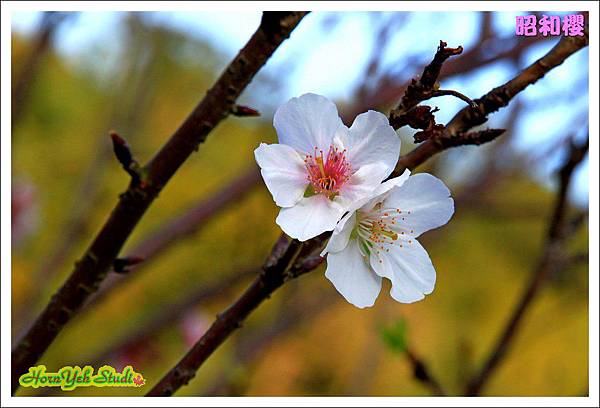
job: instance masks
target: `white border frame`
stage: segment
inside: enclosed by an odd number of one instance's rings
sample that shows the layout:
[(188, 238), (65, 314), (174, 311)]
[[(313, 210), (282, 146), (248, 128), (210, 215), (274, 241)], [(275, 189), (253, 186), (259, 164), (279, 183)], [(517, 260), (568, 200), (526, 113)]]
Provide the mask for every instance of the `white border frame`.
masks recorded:
[[(438, 1), (426, 2), (334, 2), (330, 1), (314, 2), (283, 1), (279, 2), (181, 2), (98, 2), (66, 2), (42, 1), (38, 2), (2, 2), (1, 19), (2, 60), (1, 85), (1, 136), (2, 144), (0, 165), (1, 173), (1, 271), (1, 327), (4, 334), (1, 338), (1, 406), (30, 406), (43, 404), (50, 406), (99, 406), (120, 404), (134, 406), (187, 406), (209, 401), (214, 406), (308, 406), (317, 405), (340, 406), (395, 406), (399, 405), (424, 406), (438, 405), (451, 406), (599, 406), (598, 378), (598, 338), (599, 304), (598, 300), (599, 242), (598, 228), (599, 222), (599, 147), (598, 143), (599, 125), (597, 114), (591, 114), (599, 111), (598, 92), (598, 3), (594, 2), (442, 2)], [(11, 273), (10, 197), (11, 193), (10, 93), (11, 85), (10, 57), (11, 28), (10, 19), (11, 12), (47, 10), (66, 11), (170, 11), (174, 10), (221, 11), (233, 9), (240, 11), (277, 10), (351, 11), (387, 10), (484, 11), (544, 10), (551, 11), (588, 10), (590, 18), (590, 68), (589, 83), (590, 89), (589, 110), (590, 114), (589, 191), (590, 248), (589, 303), (589, 397), (546, 397), (483, 397), (479, 398), (387, 397), (352, 398), (338, 397), (327, 398), (323, 397), (306, 398), (300, 397), (246, 397), (234, 398), (228, 397), (200, 400), (196, 397), (177, 397), (166, 399), (131, 397), (50, 397), (42, 399), (38, 397), (10, 397), (10, 368), (11, 336), (6, 334), (11, 332)]]

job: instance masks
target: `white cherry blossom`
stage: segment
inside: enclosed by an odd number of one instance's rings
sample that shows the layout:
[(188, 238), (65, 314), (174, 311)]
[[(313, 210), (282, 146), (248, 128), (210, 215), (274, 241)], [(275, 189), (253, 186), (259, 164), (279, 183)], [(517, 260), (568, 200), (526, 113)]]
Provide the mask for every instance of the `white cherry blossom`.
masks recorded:
[(454, 211), (454, 204), (449, 191), (442, 181), (431, 175), (426, 173), (411, 175), (407, 169), (402, 176), (383, 182), (371, 196), (355, 203), (337, 225), (322, 255), (328, 254), (326, 276), (347, 301), (360, 308), (372, 306), (380, 292), (383, 277), (392, 281), (391, 297), (402, 303), (411, 303), (422, 299), (433, 291), (436, 279), (436, 273), (428, 254), (416, 238), (424, 232), (442, 226), (448, 222)]
[(370, 195), (393, 170), (400, 152), (400, 140), (395, 131), (389, 124), (387, 117), (379, 112), (371, 111), (358, 115), (349, 129), (343, 124), (333, 103), (323, 96), (312, 94), (306, 94), (290, 100), (279, 108), (274, 115), (274, 126), (278, 134), (279, 144), (261, 144), (255, 151), (255, 157), (266, 185), (278, 206), (282, 207), (276, 221), (286, 234), (301, 241), (307, 240), (324, 232), (333, 230), (337, 223), (352, 204), (361, 199)]

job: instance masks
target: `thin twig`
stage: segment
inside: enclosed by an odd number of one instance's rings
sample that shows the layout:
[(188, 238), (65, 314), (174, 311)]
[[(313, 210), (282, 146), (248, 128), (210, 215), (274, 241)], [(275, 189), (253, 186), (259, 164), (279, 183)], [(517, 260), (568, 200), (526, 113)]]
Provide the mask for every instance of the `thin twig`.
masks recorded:
[(529, 307), (550, 275), (562, 264), (564, 241), (568, 235), (566, 230), (568, 226), (566, 221), (567, 197), (573, 173), (576, 166), (582, 161), (586, 154), (589, 146), (589, 140), (581, 146), (572, 146), (568, 158), (559, 173), (560, 183), (553, 212), (549, 222), (546, 241), (542, 254), (527, 286), (523, 294), (517, 304), (502, 333), (479, 372), (475, 374), (468, 384), (466, 390), (466, 395), (473, 396), (479, 395), (481, 391), (499, 364), (506, 355), (517, 333), (524, 316)]
[(144, 176), (139, 184), (131, 183), (126, 192), (121, 195), (119, 202), (85, 254), (76, 264), (72, 273), (12, 352), (12, 394), (19, 387), (18, 378), (36, 363), (64, 326), (79, 309), (85, 301), (100, 286), (125, 242), (143, 215), (165, 185), (188, 157), (203, 143), (208, 135), (229, 113), (236, 100), (255, 75), (279, 46), (289, 35), (307, 13), (303, 12), (265, 12), (259, 27), (245, 46), (229, 65), (211, 89), (174, 134), (147, 165), (143, 169)]
[[(110, 294), (115, 292), (133, 278), (141, 273), (169, 249), (181, 241), (199, 232), (209, 220), (227, 209), (231, 205), (240, 200), (256, 188), (262, 179), (259, 170), (254, 166), (216, 192), (201, 200), (185, 211), (169, 219), (159, 226), (132, 249), (121, 259), (143, 259), (143, 262), (127, 265), (127, 274), (116, 273), (108, 275), (97, 292), (91, 295), (75, 318), (81, 320), (85, 319), (88, 311), (94, 310), (94, 306), (104, 301)], [(118, 272), (115, 266), (113, 262), (113, 271)]]
[(471, 107), (472, 107), (476, 108), (477, 106), (474, 101), (469, 98), (465, 95), (455, 90), (436, 90), (431, 93), (431, 98), (445, 96), (453, 96), (464, 101), (465, 102)]
[(515, 77), (506, 83), (494, 89), (475, 101), (479, 105), (477, 109), (467, 107), (458, 112), (445, 128), (440, 136), (430, 138), (421, 144), (409, 153), (400, 158), (393, 173), (394, 176), (401, 174), (404, 170), (416, 167), (437, 153), (453, 146), (475, 144), (481, 143), (482, 141), (467, 131), (486, 122), (488, 115), (507, 105), (509, 101), (528, 86), (536, 82), (552, 69), (559, 65), (572, 54), (587, 46), (588, 42), (587, 30), (584, 37), (564, 37), (545, 55), (522, 71)]

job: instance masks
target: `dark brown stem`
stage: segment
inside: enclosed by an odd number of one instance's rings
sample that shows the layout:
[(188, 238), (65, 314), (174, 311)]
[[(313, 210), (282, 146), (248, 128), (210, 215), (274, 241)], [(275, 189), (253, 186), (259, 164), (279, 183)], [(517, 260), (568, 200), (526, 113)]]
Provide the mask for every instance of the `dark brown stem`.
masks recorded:
[(265, 12), (258, 29), (222, 74), (215, 84), (179, 128), (148, 164), (143, 169), (144, 176), (139, 184), (131, 184), (125, 193), (121, 195), (119, 202), (85, 254), (76, 264), (72, 273), (12, 352), (12, 394), (19, 387), (18, 377), (36, 363), (64, 326), (79, 309), (88, 297), (97, 290), (107, 274), (123, 245), (141, 218), (164, 186), (183, 163), (198, 147), (212, 130), (229, 114), (237, 98), (278, 47), (289, 35), (307, 13), (303, 12)]
[(587, 31), (584, 37), (563, 37), (547, 54), (523, 70), (515, 77), (506, 83), (494, 89), (475, 101), (477, 108), (467, 107), (458, 112), (448, 124), (440, 136), (428, 139), (406, 155), (400, 157), (393, 175), (399, 175), (406, 169), (414, 168), (442, 150), (452, 146), (484, 143), (493, 139), (484, 140), (474, 137), (474, 133), (465, 133), (471, 129), (486, 122), (488, 115), (507, 105), (514, 97), (528, 86), (536, 82), (552, 69), (561, 64), (566, 58), (588, 45)]
[(190, 208), (179, 215), (169, 220), (157, 228), (157, 230), (144, 239), (130, 251), (130, 256), (141, 256), (147, 259), (155, 257), (170, 246), (187, 236), (196, 233), (201, 226), (208, 220), (225, 209), (231, 204), (239, 200), (258, 186), (261, 178), (258, 168), (252, 167), (208, 197), (201, 200)]
[(413, 370), (413, 374), (415, 378), (429, 388), (433, 395), (438, 396), (443, 396), (447, 395), (443, 388), (440, 384), (430, 373), (424, 361), (423, 361), (415, 354), (413, 350), (407, 349), (405, 352), (408, 358), (411, 363)]
[(566, 219), (567, 197), (574, 169), (583, 160), (588, 149), (588, 141), (580, 147), (571, 146), (569, 157), (559, 172), (560, 184), (557, 194), (553, 212), (549, 222), (545, 247), (536, 267), (532, 273), (530, 281), (502, 332), (496, 344), (479, 372), (474, 375), (467, 385), (466, 395), (473, 396), (479, 395), (481, 391), (499, 364), (506, 355), (517, 333), (524, 316), (529, 307), (547, 280), (557, 268), (564, 264), (561, 260), (563, 256), (564, 243), (567, 225)]

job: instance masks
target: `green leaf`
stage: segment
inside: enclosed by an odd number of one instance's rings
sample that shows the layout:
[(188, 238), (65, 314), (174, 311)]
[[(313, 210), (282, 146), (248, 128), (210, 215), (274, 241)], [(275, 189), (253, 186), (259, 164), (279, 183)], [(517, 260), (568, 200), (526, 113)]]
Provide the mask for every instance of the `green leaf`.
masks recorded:
[(407, 347), (407, 326), (406, 322), (404, 318), (401, 318), (391, 325), (380, 329), (380, 334), (381, 338), (385, 344), (390, 350), (399, 354), (404, 353)]

